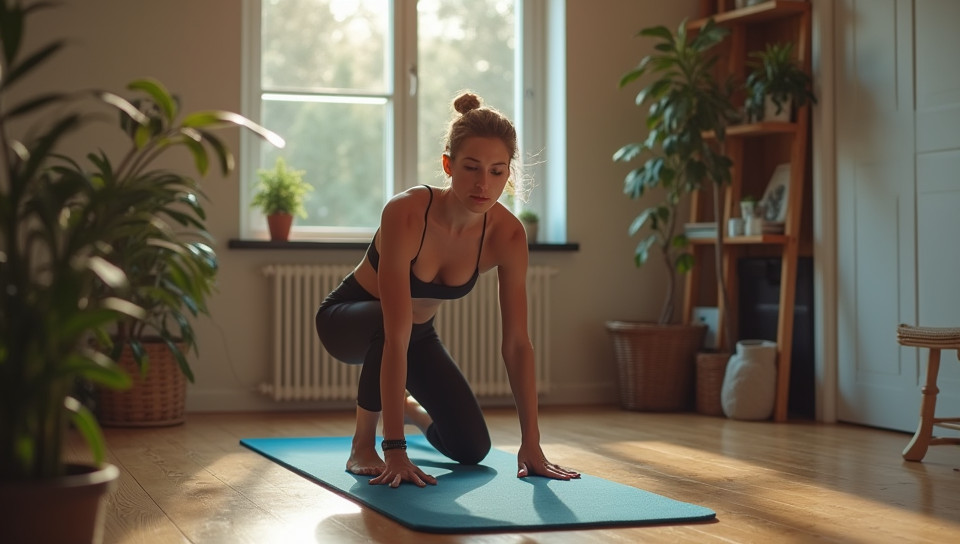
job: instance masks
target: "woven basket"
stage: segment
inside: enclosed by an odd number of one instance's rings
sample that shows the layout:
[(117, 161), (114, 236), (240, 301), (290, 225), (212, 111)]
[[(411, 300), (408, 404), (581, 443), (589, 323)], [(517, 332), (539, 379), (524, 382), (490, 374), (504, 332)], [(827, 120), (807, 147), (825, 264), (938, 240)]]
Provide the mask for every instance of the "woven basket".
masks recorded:
[(702, 352), (697, 355), (696, 362), (696, 411), (701, 414), (712, 416), (724, 416), (721, 399), (721, 392), (727, 364), (732, 354), (727, 353), (712, 353)]
[[(125, 347), (117, 363), (131, 377), (133, 385), (130, 389), (119, 391), (103, 388), (99, 389), (97, 407), (99, 423), (104, 426), (130, 427), (170, 426), (183, 423), (185, 419), (186, 379), (169, 348), (163, 343), (144, 342), (143, 347), (149, 358), (148, 372), (143, 377), (129, 347)], [(185, 352), (186, 346), (180, 345), (181, 350)]]
[(683, 411), (690, 408), (694, 387), (694, 371), (695, 357), (702, 345), (707, 328), (702, 325), (664, 325), (616, 321), (607, 322), (606, 327), (612, 338), (619, 372), (621, 406), (627, 410), (648, 411)]

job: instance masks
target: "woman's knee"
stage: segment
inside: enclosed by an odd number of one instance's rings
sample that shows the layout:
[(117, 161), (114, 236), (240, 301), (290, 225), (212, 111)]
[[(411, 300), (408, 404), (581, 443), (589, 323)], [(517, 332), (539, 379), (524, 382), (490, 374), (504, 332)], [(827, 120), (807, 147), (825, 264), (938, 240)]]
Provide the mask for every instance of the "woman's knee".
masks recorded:
[(492, 446), (489, 433), (485, 427), (468, 431), (462, 428), (457, 428), (455, 433), (443, 432), (435, 423), (428, 429), (427, 437), (441, 453), (460, 464), (469, 465), (475, 465), (481, 462), (488, 454)]
[(475, 465), (480, 463), (488, 454), (491, 448), (491, 442), (488, 434), (481, 437), (474, 437), (471, 443), (467, 444), (458, 452), (452, 458), (459, 463), (465, 465)]

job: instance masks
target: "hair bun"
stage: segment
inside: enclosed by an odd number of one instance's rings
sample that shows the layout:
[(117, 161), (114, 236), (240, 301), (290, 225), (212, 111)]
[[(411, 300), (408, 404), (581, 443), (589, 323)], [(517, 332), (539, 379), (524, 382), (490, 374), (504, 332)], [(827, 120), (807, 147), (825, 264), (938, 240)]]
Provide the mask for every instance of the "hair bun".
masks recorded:
[(465, 114), (470, 111), (480, 108), (481, 104), (480, 98), (474, 94), (469, 92), (465, 92), (456, 98), (453, 105), (456, 111), (461, 114)]

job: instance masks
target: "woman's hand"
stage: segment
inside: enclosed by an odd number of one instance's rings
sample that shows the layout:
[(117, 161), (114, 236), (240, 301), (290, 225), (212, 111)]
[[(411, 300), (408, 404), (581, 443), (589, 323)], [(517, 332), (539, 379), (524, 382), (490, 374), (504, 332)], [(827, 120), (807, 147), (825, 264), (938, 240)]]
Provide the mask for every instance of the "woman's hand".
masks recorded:
[(517, 477), (522, 478), (531, 475), (537, 475), (555, 479), (567, 480), (581, 478), (579, 473), (549, 462), (544, 455), (539, 445), (521, 445), (518, 455), (518, 470)]
[(412, 482), (419, 487), (423, 488), (427, 484), (436, 485), (437, 481), (436, 478), (425, 473), (410, 461), (405, 451), (401, 449), (384, 451), (385, 463), (385, 469), (380, 475), (370, 480), (369, 483), (374, 485), (387, 484), (392, 488), (396, 488), (404, 481)]

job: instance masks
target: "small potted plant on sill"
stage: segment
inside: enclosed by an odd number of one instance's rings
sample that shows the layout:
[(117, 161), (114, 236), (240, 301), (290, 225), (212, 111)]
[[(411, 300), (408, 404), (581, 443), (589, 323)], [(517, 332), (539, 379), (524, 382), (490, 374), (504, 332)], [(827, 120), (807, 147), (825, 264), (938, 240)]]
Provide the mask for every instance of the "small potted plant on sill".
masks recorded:
[(262, 169), (258, 171), (259, 181), (251, 205), (259, 209), (267, 218), (271, 241), (285, 241), (289, 239), (289, 234), (294, 216), (307, 217), (304, 202), (307, 193), (313, 190), (313, 186), (303, 180), (304, 171), (288, 168), (283, 157), (277, 157), (274, 169)]
[(526, 235), (528, 244), (532, 244), (537, 242), (539, 226), (539, 216), (533, 211), (528, 209), (524, 209), (517, 215), (523, 225)]
[(748, 66), (751, 70), (746, 77), (745, 84), (747, 95), (744, 106), (748, 119), (756, 121), (791, 121), (793, 109), (804, 105), (809, 101), (815, 104), (816, 98), (811, 89), (812, 80), (809, 74), (805, 72), (793, 55), (793, 42), (767, 44), (765, 48), (749, 54)]

